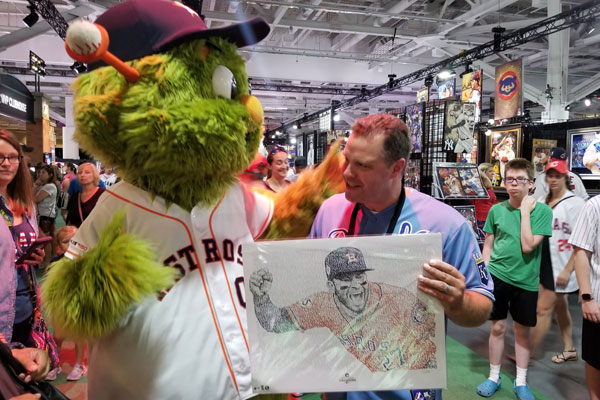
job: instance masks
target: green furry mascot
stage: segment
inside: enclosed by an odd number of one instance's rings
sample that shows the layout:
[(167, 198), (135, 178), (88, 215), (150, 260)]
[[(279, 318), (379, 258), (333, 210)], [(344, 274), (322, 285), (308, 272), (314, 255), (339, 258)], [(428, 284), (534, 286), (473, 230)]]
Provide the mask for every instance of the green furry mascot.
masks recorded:
[(268, 35), (269, 27), (261, 18), (222, 28), (208, 29), (196, 13), (179, 3), (162, 0), (127, 0), (104, 13), (94, 24), (85, 21), (74, 23), (67, 34), (67, 51), (78, 60), (90, 63), (90, 71), (75, 82), (75, 137), (83, 149), (109, 165), (117, 167), (123, 180), (104, 193), (73, 239), (65, 259), (53, 265), (42, 288), (45, 310), (60, 334), (90, 341), (89, 399), (243, 399), (252, 397), (243, 280), (243, 244), (260, 237), (306, 236), (315, 213), (324, 197), (343, 190), (338, 158), (333, 150), (321, 167), (309, 173), (275, 199), (245, 188), (236, 178), (255, 156), (262, 134), (263, 113), (259, 101), (250, 95), (243, 61), (236, 48), (256, 43)]

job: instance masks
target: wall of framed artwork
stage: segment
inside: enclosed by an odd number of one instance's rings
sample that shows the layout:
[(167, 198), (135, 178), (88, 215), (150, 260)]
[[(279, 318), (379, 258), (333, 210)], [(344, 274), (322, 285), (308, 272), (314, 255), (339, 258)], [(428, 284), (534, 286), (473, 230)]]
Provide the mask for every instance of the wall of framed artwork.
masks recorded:
[(492, 185), (497, 188), (504, 187), (504, 172), (506, 163), (511, 160), (520, 156), (521, 144), (521, 125), (514, 125), (512, 126), (503, 126), (499, 128), (493, 129), (488, 141), (488, 151), (489, 157), (488, 161), (494, 166), (494, 176), (492, 180)]
[(567, 131), (567, 144), (568, 164), (570, 170), (579, 174), (582, 179), (589, 179), (600, 180), (600, 127), (591, 127), (593, 128), (573, 129)]

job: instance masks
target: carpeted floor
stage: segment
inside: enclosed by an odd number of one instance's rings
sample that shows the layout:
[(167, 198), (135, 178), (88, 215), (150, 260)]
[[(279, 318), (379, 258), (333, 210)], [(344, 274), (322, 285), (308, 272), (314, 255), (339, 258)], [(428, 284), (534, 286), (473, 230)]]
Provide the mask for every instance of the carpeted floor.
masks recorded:
[[(482, 399), (475, 392), (475, 387), (486, 379), (489, 368), (489, 362), (455, 340), (447, 337), (447, 357), (448, 363), (447, 368), (448, 388), (442, 391), (444, 400)], [(63, 371), (53, 383), (72, 400), (87, 400), (87, 378), (85, 377), (76, 382), (66, 382), (66, 376), (71, 370), (75, 360), (75, 350), (73, 342), (66, 340), (63, 344), (61, 351), (61, 362)], [(503, 386), (493, 397), (494, 400), (514, 400), (515, 396), (512, 390), (512, 384), (514, 376), (502, 372)], [(550, 399), (532, 388), (533, 395), (539, 400), (548, 400)], [(315, 400), (320, 399), (321, 395), (307, 394), (301, 398), (305, 400)]]

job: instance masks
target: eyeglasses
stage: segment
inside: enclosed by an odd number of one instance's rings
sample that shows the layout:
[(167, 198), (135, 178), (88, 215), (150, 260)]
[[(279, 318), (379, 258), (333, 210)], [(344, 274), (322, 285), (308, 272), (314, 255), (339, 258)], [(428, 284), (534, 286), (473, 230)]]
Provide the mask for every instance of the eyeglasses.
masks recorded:
[(529, 182), (530, 181), (528, 178), (520, 177), (515, 178), (511, 177), (507, 177), (509, 178), (505, 178), (505, 183), (509, 184), (514, 183), (521, 184), (525, 184)]
[(7, 161), (11, 164), (18, 164), (24, 158), (22, 157), (24, 156), (20, 155), (0, 156), (0, 164), (3, 164), (5, 160), (9, 160)]

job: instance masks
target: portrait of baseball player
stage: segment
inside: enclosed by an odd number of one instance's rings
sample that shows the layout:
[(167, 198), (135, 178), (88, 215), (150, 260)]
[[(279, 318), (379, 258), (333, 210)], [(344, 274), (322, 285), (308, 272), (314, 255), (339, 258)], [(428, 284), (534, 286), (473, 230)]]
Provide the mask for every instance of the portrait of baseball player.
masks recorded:
[(600, 174), (600, 132), (596, 132), (594, 138), (591, 142), (587, 147), (584, 153), (582, 161), (586, 168), (590, 170), (592, 174)]
[(304, 332), (318, 328), (328, 329), (352, 356), (374, 373), (396, 370), (420, 370), (437, 368), (435, 336), (435, 326), (434, 313), (408, 289), (382, 282), (369, 281), (368, 272), (374, 270), (367, 266), (362, 251), (355, 247), (340, 247), (327, 254), (324, 261), (327, 290), (315, 293), (297, 302), (282, 306), (273, 303), (270, 296), (274, 275), (266, 268), (258, 269), (250, 275), (249, 288), (252, 295), (256, 317), (261, 327), (268, 332), (281, 333), (296, 331)]
[(446, 117), (446, 125), (444, 141), (444, 151), (454, 151), (454, 153), (472, 153), (475, 142), (474, 133), (475, 114), (476, 104), (464, 103), (457, 102), (448, 104), (448, 109)]
[(504, 131), (495, 133), (492, 137), (492, 153), (491, 151), (492, 165), (495, 161), (499, 161), (499, 167), (500, 181), (503, 182), (504, 178), (505, 165), (511, 160), (515, 158), (517, 153), (516, 131)]

